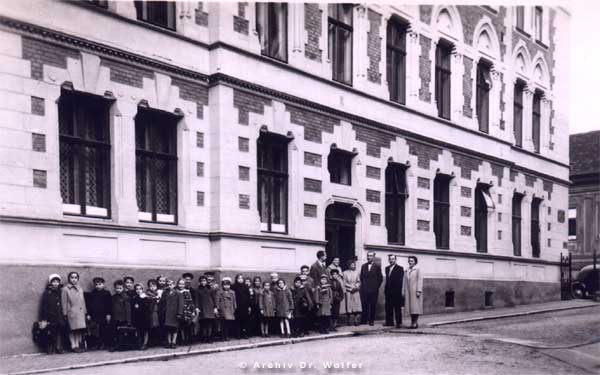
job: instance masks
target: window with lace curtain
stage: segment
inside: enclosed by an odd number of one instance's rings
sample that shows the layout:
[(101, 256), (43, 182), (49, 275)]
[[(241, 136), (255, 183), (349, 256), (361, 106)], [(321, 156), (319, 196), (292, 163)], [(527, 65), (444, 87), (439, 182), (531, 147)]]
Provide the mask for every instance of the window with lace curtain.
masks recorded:
[(63, 90), (58, 103), (59, 120), (60, 188), (63, 204), (63, 212), (66, 214), (105, 217), (110, 217), (110, 139), (109, 120), (111, 100), (101, 97), (89, 94)]
[(256, 26), (261, 47), (261, 53), (266, 56), (283, 61), (287, 61), (287, 3), (256, 3)]
[(177, 222), (177, 130), (177, 123), (180, 117), (168, 112), (147, 108), (139, 107), (135, 120), (136, 160), (136, 192), (138, 208), (138, 217), (140, 221), (167, 223), (173, 224)]

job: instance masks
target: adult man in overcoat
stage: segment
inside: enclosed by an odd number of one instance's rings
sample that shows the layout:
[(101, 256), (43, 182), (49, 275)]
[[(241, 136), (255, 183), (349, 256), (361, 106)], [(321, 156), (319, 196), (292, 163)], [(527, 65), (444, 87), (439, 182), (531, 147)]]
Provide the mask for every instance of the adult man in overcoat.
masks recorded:
[(362, 306), (362, 323), (364, 324), (368, 322), (370, 326), (374, 325), (375, 316), (378, 297), (379, 289), (383, 281), (381, 266), (375, 262), (375, 252), (367, 252), (367, 263), (362, 265), (360, 274)]
[(401, 328), (402, 324), (402, 308), (404, 304), (404, 300), (402, 295), (403, 289), (404, 268), (396, 263), (396, 255), (389, 253), (388, 258), (389, 265), (385, 269), (386, 281), (384, 289), (385, 301), (385, 310), (386, 318), (384, 326), (394, 326), (394, 316), (395, 318), (395, 324), (396, 328)]

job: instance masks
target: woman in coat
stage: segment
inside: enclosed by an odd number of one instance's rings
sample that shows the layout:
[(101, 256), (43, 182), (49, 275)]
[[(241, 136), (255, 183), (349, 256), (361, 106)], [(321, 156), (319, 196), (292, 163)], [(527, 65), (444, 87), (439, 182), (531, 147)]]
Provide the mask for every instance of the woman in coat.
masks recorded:
[(43, 294), (42, 299), (41, 312), (40, 316), (42, 321), (47, 321), (50, 335), (49, 336), (48, 345), (46, 349), (48, 354), (58, 353), (62, 353), (62, 335), (66, 324), (63, 313), (61, 300), (62, 296), (61, 287), (62, 289), (61, 278), (58, 274), (51, 274), (49, 277), (49, 282)]
[(410, 328), (418, 328), (418, 316), (423, 313), (423, 298), (422, 294), (423, 284), (423, 279), (420, 270), (417, 266), (418, 260), (416, 256), (408, 256), (409, 269), (404, 274), (403, 289), (402, 294), (405, 300), (405, 309), (411, 316), (411, 324)]
[(66, 287), (62, 288), (61, 296), (62, 310), (68, 324), (69, 330), (69, 338), (72, 350), (77, 353), (84, 351), (83, 344), (83, 334), (86, 327), (86, 318), (87, 312), (85, 302), (84, 293), (82, 287), (78, 286), (79, 278), (79, 274), (76, 272), (70, 272), (68, 275), (68, 283)]
[(348, 325), (352, 324), (357, 325), (359, 324), (358, 316), (362, 313), (362, 307), (360, 295), (360, 274), (356, 269), (356, 260), (350, 260), (348, 263), (348, 269), (343, 272), (343, 277), (345, 293), (345, 297), (341, 304), (340, 313), (345, 315), (346, 313)]

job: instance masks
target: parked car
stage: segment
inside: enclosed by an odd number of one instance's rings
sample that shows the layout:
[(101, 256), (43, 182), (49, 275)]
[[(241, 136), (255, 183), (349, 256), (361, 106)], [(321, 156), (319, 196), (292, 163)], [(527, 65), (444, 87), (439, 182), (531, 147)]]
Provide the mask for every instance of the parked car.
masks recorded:
[(593, 265), (587, 265), (581, 269), (572, 284), (573, 296), (576, 298), (592, 298), (594, 291), (598, 286), (598, 280), (600, 280), (600, 265), (597, 266), (595, 274)]

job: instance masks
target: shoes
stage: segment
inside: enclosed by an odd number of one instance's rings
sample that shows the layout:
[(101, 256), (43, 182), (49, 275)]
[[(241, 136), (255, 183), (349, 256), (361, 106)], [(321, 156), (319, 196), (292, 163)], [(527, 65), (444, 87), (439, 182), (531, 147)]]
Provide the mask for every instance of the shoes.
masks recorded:
[(64, 351), (62, 349), (58, 349), (54, 352), (57, 354), (64, 354)]
[(144, 351), (148, 349), (149, 348), (145, 345), (142, 345), (140, 348), (140, 350)]
[(370, 323), (369, 321), (369, 326), (374, 326), (374, 322), (372, 320)]
[(402, 324), (400, 323), (398, 324), (396, 324), (395, 328), (402, 328)]

